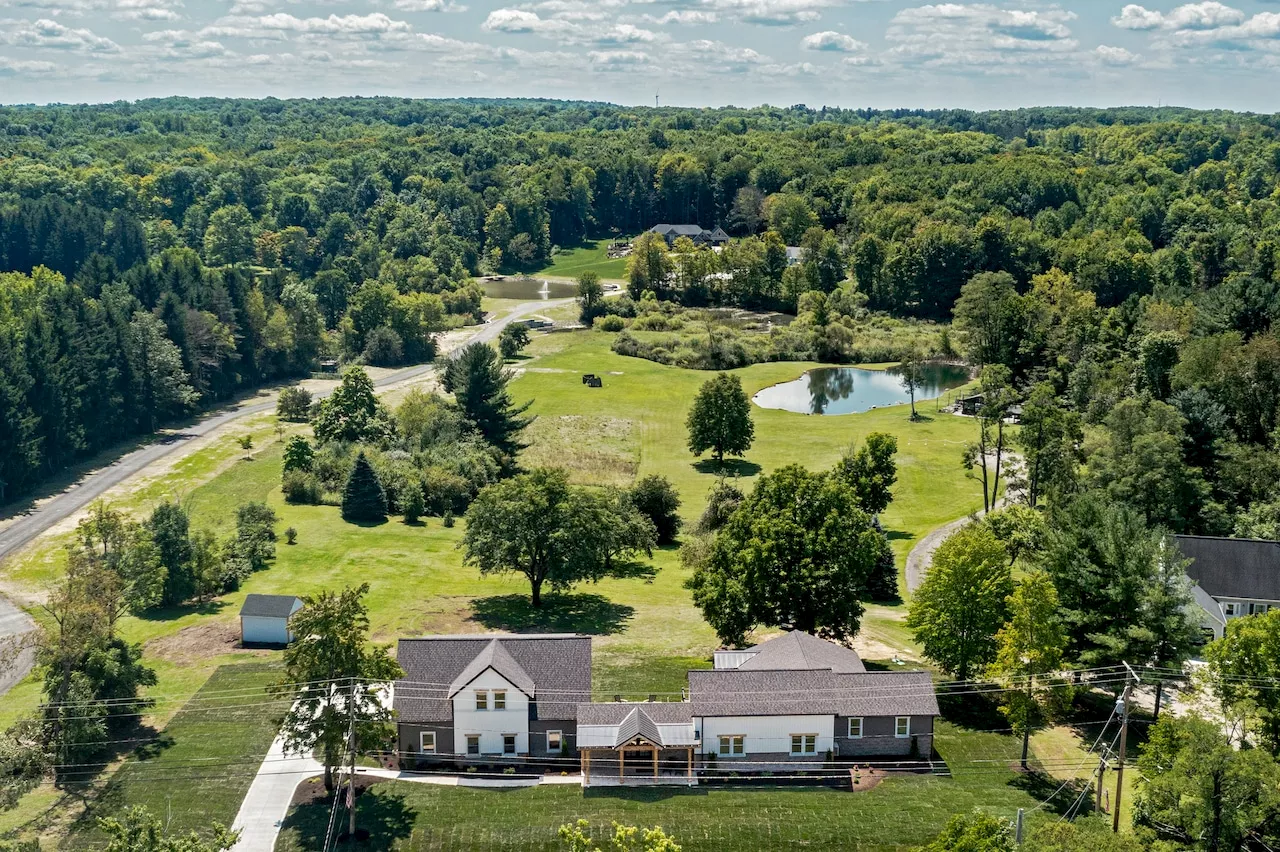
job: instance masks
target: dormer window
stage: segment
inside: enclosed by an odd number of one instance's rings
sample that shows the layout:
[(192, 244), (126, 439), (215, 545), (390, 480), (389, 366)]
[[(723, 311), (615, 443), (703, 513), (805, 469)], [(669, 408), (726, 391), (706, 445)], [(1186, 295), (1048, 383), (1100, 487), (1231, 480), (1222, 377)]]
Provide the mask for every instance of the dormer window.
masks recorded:
[(488, 692), (485, 690), (475, 690), (475, 709), (478, 711), (484, 711), (488, 709)]

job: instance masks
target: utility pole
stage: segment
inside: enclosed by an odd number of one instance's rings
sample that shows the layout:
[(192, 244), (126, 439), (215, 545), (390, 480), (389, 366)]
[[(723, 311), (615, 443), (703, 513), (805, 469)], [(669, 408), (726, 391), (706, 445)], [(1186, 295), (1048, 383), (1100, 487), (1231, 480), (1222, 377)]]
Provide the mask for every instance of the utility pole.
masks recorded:
[(1095, 812), (1102, 812), (1103, 785), (1106, 766), (1106, 754), (1105, 749), (1108, 747), (1104, 744), (1100, 753), (1100, 760), (1098, 768), (1095, 789)]
[(352, 679), (349, 701), (349, 735), (350, 775), (348, 793), (349, 827), (348, 836), (353, 849), (356, 841), (356, 810), (355, 789), (356, 767), (356, 709), (356, 691), (358, 684)]
[(1130, 680), (1126, 685), (1121, 699), (1118, 703), (1120, 707), (1122, 724), (1120, 738), (1120, 749), (1117, 769), (1116, 790), (1113, 814), (1113, 833), (1118, 833), (1120, 820), (1124, 767), (1126, 756), (1130, 698), (1134, 682), (1138, 679), (1130, 666), (1126, 663), (1124, 664), (1130, 675)]
[(1020, 808), (1017, 810), (1015, 833), (1015, 841), (1017, 846), (1022, 846), (1024, 833), (1024, 809)]

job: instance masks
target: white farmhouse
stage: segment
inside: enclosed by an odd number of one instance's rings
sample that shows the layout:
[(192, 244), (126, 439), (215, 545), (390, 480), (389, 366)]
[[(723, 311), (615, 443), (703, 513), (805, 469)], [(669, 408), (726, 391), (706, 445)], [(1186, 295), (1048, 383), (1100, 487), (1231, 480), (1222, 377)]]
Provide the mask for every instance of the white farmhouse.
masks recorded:
[(1207, 637), (1209, 633), (1216, 639), (1224, 635), (1227, 622), (1234, 618), (1267, 612), (1270, 608), (1280, 606), (1280, 541), (1180, 535), (1175, 537), (1178, 548), (1190, 562), (1186, 570), (1193, 583), (1192, 595), (1202, 611), (1201, 621)]

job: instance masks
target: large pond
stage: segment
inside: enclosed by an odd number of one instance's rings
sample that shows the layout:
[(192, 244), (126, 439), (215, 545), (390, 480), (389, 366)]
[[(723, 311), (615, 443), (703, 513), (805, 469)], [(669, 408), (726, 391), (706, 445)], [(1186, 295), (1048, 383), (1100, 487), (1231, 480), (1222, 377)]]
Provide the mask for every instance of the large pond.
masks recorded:
[[(856, 413), (891, 405), (909, 403), (910, 396), (902, 381), (900, 369), (872, 370), (848, 367), (811, 369), (798, 379), (766, 388), (755, 395), (753, 401), (760, 407), (808, 414), (833, 415)], [(942, 364), (926, 364), (924, 368), (924, 381), (916, 388), (916, 401), (934, 398), (946, 391), (963, 385), (970, 379), (967, 369), (961, 366)]]
[(481, 287), (487, 297), (501, 299), (515, 299), (527, 301), (569, 298), (576, 296), (576, 284), (568, 282), (551, 282), (539, 279), (527, 278), (508, 278), (495, 281), (481, 280)]

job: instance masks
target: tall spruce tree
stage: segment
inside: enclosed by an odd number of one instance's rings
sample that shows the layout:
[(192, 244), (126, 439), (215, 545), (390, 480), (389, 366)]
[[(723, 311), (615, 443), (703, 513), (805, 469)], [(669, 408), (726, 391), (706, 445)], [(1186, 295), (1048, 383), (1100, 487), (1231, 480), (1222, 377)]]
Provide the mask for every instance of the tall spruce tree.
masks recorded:
[(360, 452), (345, 485), (342, 496), (341, 511), (343, 519), (352, 522), (380, 522), (385, 520), (387, 515), (387, 501), (385, 491), (377, 474), (363, 452)]
[(446, 391), (453, 393), (465, 417), (488, 442), (509, 455), (514, 455), (525, 446), (519, 440), (519, 433), (533, 422), (533, 418), (522, 416), (531, 403), (517, 406), (513, 404), (508, 386), (512, 374), (503, 367), (499, 355), (487, 344), (476, 342), (463, 348), (449, 363), (443, 374), (443, 384)]

